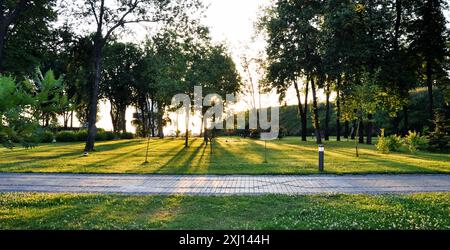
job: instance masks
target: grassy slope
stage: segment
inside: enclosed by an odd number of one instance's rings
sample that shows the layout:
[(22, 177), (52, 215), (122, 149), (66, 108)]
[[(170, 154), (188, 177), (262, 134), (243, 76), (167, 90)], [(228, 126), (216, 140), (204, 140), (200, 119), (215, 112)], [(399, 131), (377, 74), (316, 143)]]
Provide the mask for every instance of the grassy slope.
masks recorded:
[(171, 196), (128, 196), (94, 195), (38, 194), (0, 194), (0, 229), (450, 229), (450, 193), (421, 194), (397, 196), (377, 195), (289, 196), (245, 196), (213, 197)]
[[(96, 152), (87, 157), (82, 156), (83, 143), (50, 144), (42, 145), (35, 149), (29, 150), (18, 148), (12, 151), (0, 148), (0, 172), (62, 172), (85, 173), (154, 173), (177, 174), (302, 174), (317, 173), (317, 145), (313, 142), (300, 142), (299, 138), (291, 138), (267, 143), (268, 153), (268, 164), (264, 164), (264, 142), (260, 141), (237, 138), (219, 138), (214, 147), (214, 153), (211, 160), (210, 148), (203, 145), (201, 139), (192, 139), (190, 148), (184, 149), (182, 140), (153, 140), (150, 145), (150, 164), (144, 165), (146, 140), (132, 140), (97, 143)], [(376, 152), (374, 146), (360, 145), (361, 158), (355, 158), (354, 142), (326, 142), (326, 172), (339, 174), (352, 173), (450, 173), (450, 154), (433, 154), (425, 152), (419, 152), (413, 155), (405, 151), (400, 153), (382, 154)]]

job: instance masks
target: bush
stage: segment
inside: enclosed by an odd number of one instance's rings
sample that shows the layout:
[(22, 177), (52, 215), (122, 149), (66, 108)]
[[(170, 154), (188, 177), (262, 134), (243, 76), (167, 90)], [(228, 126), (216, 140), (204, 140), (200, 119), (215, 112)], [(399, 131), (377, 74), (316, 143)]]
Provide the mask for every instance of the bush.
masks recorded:
[(394, 135), (390, 135), (392, 136), (387, 137), (387, 141), (389, 150), (395, 152), (399, 151), (403, 144), (403, 142), (401, 136)]
[(39, 141), (43, 143), (52, 143), (54, 138), (54, 134), (50, 131), (43, 131), (43, 132), (39, 134), (39, 139), (40, 137)]
[(88, 132), (85, 130), (81, 130), (76, 133), (77, 139), (77, 141), (82, 142), (87, 140)]
[(377, 142), (375, 146), (377, 150), (384, 154), (386, 154), (390, 152), (389, 143), (389, 141), (387, 137), (385, 137), (385, 130), (383, 129), (381, 129), (381, 133), (379, 137), (378, 135), (378, 139)]
[(418, 133), (414, 131), (409, 131), (408, 135), (406, 136), (404, 141), (411, 153), (414, 153), (419, 150), (423, 150), (428, 148), (428, 143), (429, 143), (428, 139), (424, 136), (421, 136), (420, 133)]
[(100, 131), (96, 133), (95, 140), (98, 141), (105, 141), (106, 139), (106, 135), (104, 131)]
[(134, 134), (130, 132), (124, 132), (120, 134), (120, 139), (134, 139)]
[(430, 133), (429, 138), (429, 146), (430, 150), (435, 151), (445, 151), (449, 149), (450, 148), (449, 143), (450, 145), (450, 126), (446, 124), (450, 123), (446, 120), (446, 119), (443, 113), (441, 114), (440, 112), (436, 112), (435, 117), (433, 121), (435, 127), (434, 131)]
[(105, 140), (109, 141), (117, 139), (116, 138), (116, 134), (114, 132), (108, 131), (104, 133), (105, 135)]
[(57, 132), (56, 139), (59, 142), (73, 142), (77, 141), (77, 134), (71, 131), (62, 131), (58, 133)]
[(250, 137), (252, 139), (260, 139), (261, 135), (261, 132), (260, 131), (256, 129), (254, 129), (250, 130), (249, 138)]

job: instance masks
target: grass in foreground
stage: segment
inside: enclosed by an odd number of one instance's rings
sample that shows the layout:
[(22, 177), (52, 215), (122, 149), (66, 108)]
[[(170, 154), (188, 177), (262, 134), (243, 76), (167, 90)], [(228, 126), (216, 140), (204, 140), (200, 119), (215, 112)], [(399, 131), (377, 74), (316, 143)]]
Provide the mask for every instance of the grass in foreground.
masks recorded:
[[(141, 139), (133, 140), (106, 142), (96, 143), (96, 152), (87, 157), (82, 157), (84, 143), (67, 143), (45, 144), (33, 149), (27, 150), (20, 148), (12, 150), (0, 148), (0, 172), (55, 172), (78, 173), (150, 173), (173, 174), (310, 174), (317, 173), (317, 145), (313, 142), (302, 142), (296, 137), (291, 137), (280, 140), (267, 142), (267, 157), (268, 163), (264, 164), (264, 141), (238, 138), (230, 138), (222, 137), (215, 142), (212, 155), (209, 147), (204, 146), (202, 139), (191, 139), (189, 148), (185, 149), (183, 140), (178, 139), (152, 140), (150, 144), (149, 164), (143, 164), (145, 159), (146, 141)], [(354, 142), (342, 142), (330, 141), (325, 144), (326, 149), (325, 166), (326, 173), (342, 174), (375, 173), (450, 173), (450, 155), (421, 152), (414, 154), (406, 152), (383, 154), (377, 152), (374, 146), (368, 145), (359, 145), (361, 157), (355, 158)]]
[(415, 229), (450, 229), (450, 193), (417, 194), (411, 195), (361, 195), (279, 196), (275, 195), (263, 196), (200, 197), (190, 196), (129, 196), (95, 195), (40, 194), (20, 193), (18, 194), (0, 194), (0, 229)]

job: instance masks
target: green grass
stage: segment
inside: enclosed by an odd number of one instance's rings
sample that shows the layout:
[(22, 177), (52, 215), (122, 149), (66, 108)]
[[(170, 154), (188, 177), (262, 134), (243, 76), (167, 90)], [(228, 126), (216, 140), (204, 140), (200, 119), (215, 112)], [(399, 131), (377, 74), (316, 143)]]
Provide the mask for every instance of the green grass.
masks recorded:
[(0, 195), (0, 229), (415, 229), (450, 229), (450, 193), (439, 193), (404, 195), (346, 195), (280, 196), (276, 195), (262, 196), (197, 197), (191, 196), (133, 196), (99, 195), (9, 193)]
[[(12, 151), (4, 148), (0, 148), (0, 172), (54, 172), (77, 173), (132, 173), (187, 174), (312, 174), (317, 173), (317, 145), (313, 142), (301, 142), (299, 138), (288, 137), (280, 141), (272, 141), (267, 143), (267, 152), (268, 163), (264, 163), (264, 142), (256, 140), (226, 137), (217, 139), (211, 156), (210, 148), (205, 146), (202, 139), (191, 139), (189, 148), (185, 149), (183, 140), (168, 139), (162, 140), (151, 140), (149, 164), (143, 164), (145, 158), (146, 140), (139, 139), (96, 143), (96, 152), (87, 157), (82, 157), (83, 143), (67, 143), (45, 144), (30, 150), (17, 148)], [(331, 141), (326, 143), (326, 173), (340, 174), (385, 173), (450, 173), (450, 155), (421, 152), (414, 154), (405, 151), (397, 153), (383, 154), (377, 152), (374, 146), (368, 145), (360, 145), (360, 158), (355, 158), (354, 142), (341, 142)]]

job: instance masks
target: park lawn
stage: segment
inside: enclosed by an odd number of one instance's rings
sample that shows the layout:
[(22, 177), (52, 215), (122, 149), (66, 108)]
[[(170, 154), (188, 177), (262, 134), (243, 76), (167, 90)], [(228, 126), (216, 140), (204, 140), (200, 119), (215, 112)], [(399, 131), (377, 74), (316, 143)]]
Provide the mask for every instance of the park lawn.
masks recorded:
[[(145, 158), (146, 140), (142, 139), (101, 142), (96, 143), (96, 152), (92, 153), (87, 157), (81, 156), (85, 143), (66, 143), (44, 144), (32, 149), (16, 148), (12, 150), (0, 148), (0, 172), (75, 173), (126, 173), (149, 174), (314, 174), (318, 173), (317, 161), (317, 145), (312, 141), (302, 143), (298, 137), (290, 137), (279, 140), (267, 142), (267, 159), (268, 163), (264, 163), (264, 141), (231, 137), (217, 138), (211, 155), (210, 147), (205, 146), (201, 138), (193, 138), (190, 142), (190, 147), (185, 149), (183, 139), (152, 139), (150, 143), (149, 158), (149, 164), (144, 164)], [(373, 145), (360, 145), (360, 158), (355, 157), (354, 142), (348, 141), (339, 142), (331, 141), (325, 143), (325, 173), (334, 174), (396, 173), (450, 173), (450, 155), (425, 152), (419, 152), (411, 154), (405, 150), (398, 153), (382, 154), (376, 151)]]
[(220, 197), (192, 196), (130, 196), (108, 195), (54, 194), (6, 193), (0, 195), (0, 229), (222, 229), (226, 230), (243, 229), (408, 229), (419, 230), (450, 229), (450, 193), (436, 193), (405, 195), (328, 195), (294, 196), (271, 195), (263, 196), (228, 196)]

